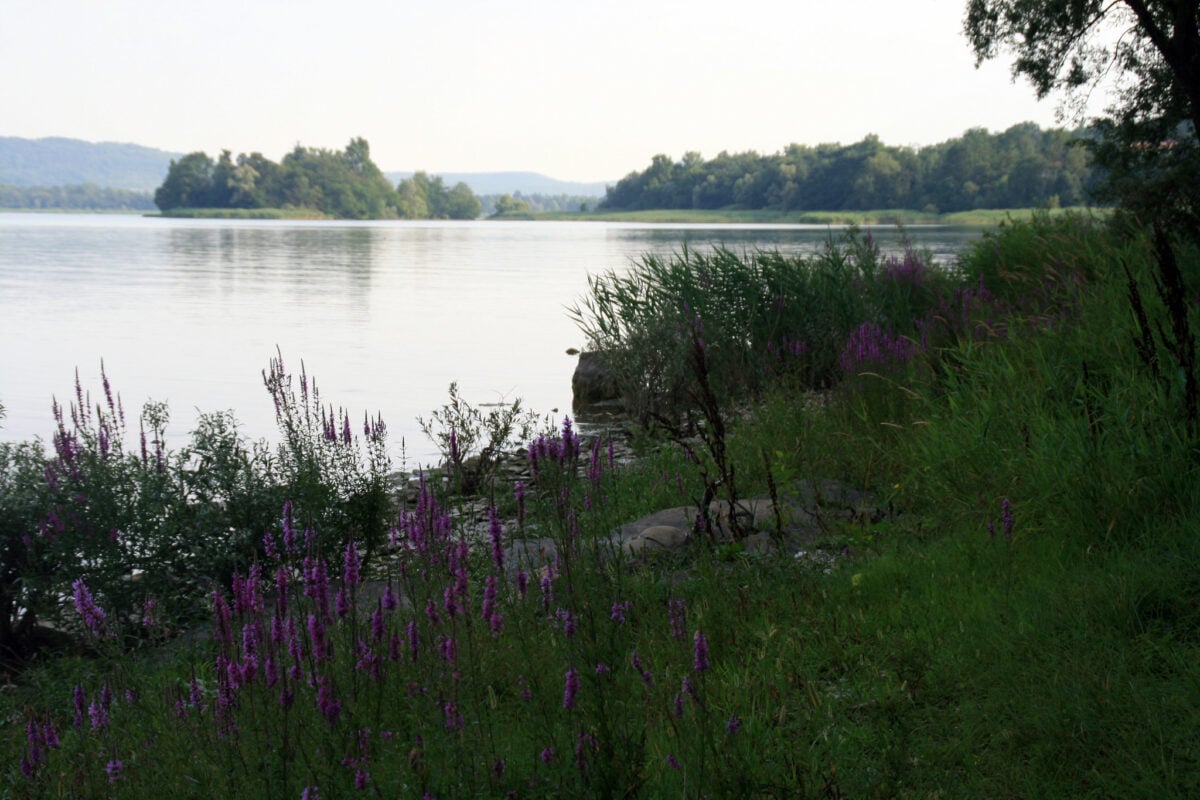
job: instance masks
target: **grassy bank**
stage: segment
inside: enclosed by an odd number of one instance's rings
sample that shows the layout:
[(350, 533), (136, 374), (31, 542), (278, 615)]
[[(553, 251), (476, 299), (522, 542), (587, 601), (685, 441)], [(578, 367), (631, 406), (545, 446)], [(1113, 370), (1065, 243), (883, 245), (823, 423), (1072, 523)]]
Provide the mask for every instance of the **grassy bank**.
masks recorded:
[[(1138, 232), (1111, 231), (1083, 219), (1039, 217), (987, 234), (952, 273), (939, 273), (918, 254), (883, 259), (868, 240), (848, 239), (828, 254), (795, 258), (704, 253), (643, 262), (630, 279), (598, 276), (581, 321), (611, 348), (621, 376), (653, 368), (652, 350), (685, 366), (659, 386), (702, 408), (705, 425), (693, 430), (650, 397), (659, 433), (638, 438), (639, 460), (623, 464), (563, 427), (531, 444), (533, 475), (519, 487), (497, 483), (495, 520), (472, 549), (444, 511), (462, 502), (439, 484), (425, 485), (411, 504), (390, 512), (389, 544), (361, 547), (374, 529), (354, 488), (364, 468), (342, 469), (353, 439), (349, 422), (319, 420), (290, 450), (307, 454), (286, 491), (297, 503), (253, 519), (240, 575), (218, 588), (203, 638), (166, 639), (172, 620), (108, 612), (129, 581), (95, 579), (63, 612), (93, 643), (92, 655), (39, 656), (0, 697), (0, 796), (340, 797), (361, 791), (391, 797), (1195, 797), (1200, 782), (1200, 581), (1200, 453), (1168, 333), (1198, 324), (1194, 299), (1181, 326), (1155, 288), (1155, 248)], [(697, 534), (689, 549), (635, 558), (600, 546), (615, 524), (737, 486), (742, 497), (785, 490), (807, 477), (837, 480), (873, 493), (872, 507), (852, 517), (826, 518), (803, 548), (771, 554)], [(222, 513), (280, 501), (248, 490), (267, 475), (246, 467), (216, 496)], [(1198, 254), (1177, 242), (1186, 298), (1196, 297)], [(316, 516), (306, 542), (301, 516), (328, 494), (347, 496)], [(308, 400), (276, 394), (298, 430)], [(536, 540), (523, 563), (502, 545)], [(207, 529), (226, 531), (240, 518), (215, 516)], [(162, 474), (151, 447), (144, 482)], [(41, 480), (45, 465), (30, 463), (25, 480)], [(473, 445), (446, 436), (447, 449)]]
[(158, 216), (173, 218), (277, 220), (296, 219), (303, 220), (316, 220), (331, 219), (326, 215), (314, 209), (300, 208), (262, 208), (246, 209), (224, 208), (187, 208), (183, 209), (172, 209), (161, 212)]
[[(533, 219), (565, 221), (596, 221), (701, 224), (780, 224), (855, 225), (935, 224), (952, 225), (995, 225), (1008, 219), (1028, 219), (1036, 209), (1007, 209), (995, 210), (983, 209), (942, 214), (900, 209), (856, 211), (796, 211), (784, 212), (769, 210), (660, 210), (617, 212), (594, 211), (584, 212), (539, 212), (532, 215)], [(1083, 209), (1056, 209), (1048, 213), (1055, 215), (1083, 211)]]

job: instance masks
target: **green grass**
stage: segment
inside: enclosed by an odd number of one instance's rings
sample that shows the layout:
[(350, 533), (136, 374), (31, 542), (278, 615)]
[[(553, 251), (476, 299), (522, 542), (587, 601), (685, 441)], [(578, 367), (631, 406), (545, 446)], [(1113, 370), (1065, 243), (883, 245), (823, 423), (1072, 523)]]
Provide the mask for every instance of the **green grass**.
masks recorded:
[(240, 219), (272, 220), (295, 219), (330, 219), (327, 215), (314, 209), (300, 208), (263, 208), (245, 209), (223, 208), (188, 208), (186, 209), (173, 209), (162, 212), (159, 216), (174, 218)]
[[(983, 209), (942, 214), (900, 209), (853, 211), (823, 211), (717, 210), (659, 209), (639, 211), (574, 211), (540, 212), (533, 214), (533, 219), (560, 221), (600, 221), (701, 224), (723, 224), (730, 223), (755, 224), (871, 225), (920, 224), (974, 225), (994, 226), (1007, 219), (1027, 219), (1035, 213), (1036, 209), (1007, 209), (993, 210)], [(1083, 209), (1055, 209), (1049, 213), (1056, 215), (1081, 211)]]

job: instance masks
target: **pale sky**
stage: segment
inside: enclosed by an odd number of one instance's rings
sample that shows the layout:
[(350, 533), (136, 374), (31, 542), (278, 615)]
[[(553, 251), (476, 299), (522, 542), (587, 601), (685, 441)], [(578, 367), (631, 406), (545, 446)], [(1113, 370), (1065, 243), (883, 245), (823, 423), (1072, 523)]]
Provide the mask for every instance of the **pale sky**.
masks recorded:
[(237, 0), (0, 0), (0, 135), (130, 142), (180, 152), (258, 151), (276, 161), (296, 144), (340, 149), (355, 135), (368, 139), (373, 159), (382, 169), (445, 172), (531, 170), (564, 180), (611, 181), (646, 167), (657, 152), (677, 159), (691, 149), (710, 159), (721, 151), (775, 153), (790, 143), (854, 142), (873, 132), (890, 145), (927, 145), (958, 136), (972, 126), (998, 131), (1022, 121), (1057, 126), (1054, 99), (1038, 103), (1028, 84), (1011, 82), (1007, 58), (978, 69), (961, 29), (966, 0), (736, 0), (609, 0), (587, 3), (570, 0)]

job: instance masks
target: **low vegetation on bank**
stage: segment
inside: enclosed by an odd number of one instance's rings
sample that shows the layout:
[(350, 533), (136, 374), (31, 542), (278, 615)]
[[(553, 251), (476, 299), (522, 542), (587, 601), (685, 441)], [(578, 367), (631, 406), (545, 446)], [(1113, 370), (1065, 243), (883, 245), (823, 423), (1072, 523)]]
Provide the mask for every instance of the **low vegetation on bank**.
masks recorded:
[[(1200, 438), (1193, 386), (1199, 255), (1188, 243), (1074, 215), (1040, 215), (990, 232), (950, 270), (936, 267), (918, 251), (888, 258), (857, 231), (815, 256), (689, 251), (595, 278), (574, 312), (594, 345), (602, 349), (636, 422), (636, 461), (614, 458), (605, 432), (584, 440), (568, 421), (528, 441), (529, 478), (513, 485), (475, 458), (533, 423), (518, 411), (482, 415), (458, 398), (426, 423), (452, 467), (444, 480), (430, 475), (398, 503), (391, 490), (383, 421), (333, 411), (311, 377), (273, 361), (263, 378), (279, 413), (280, 448), (246, 442), (226, 415), (206, 416), (181, 451), (165, 449), (166, 409), (151, 406), (130, 422), (109, 384), (55, 407), (59, 428), (48, 453), (39, 442), (0, 446), (0, 615), (12, 687), (0, 695), (0, 795), (143, 797), (523, 797), (1194, 796), (1199, 787), (1200, 558)], [(883, 518), (830, 520), (805, 551), (752, 549), (737, 526), (694, 531), (689, 547), (654, 557), (607, 546), (614, 527), (656, 509), (786, 491), (804, 477), (836, 480), (873, 493)], [(481, 532), (463, 525), (454, 464), (493, 510)]]
[(1054, 216), (1062, 214), (1107, 214), (1108, 210), (1076, 207), (1047, 209), (979, 209), (949, 213), (926, 212), (904, 209), (885, 209), (854, 211), (781, 211), (766, 209), (724, 209), (708, 210), (686, 209), (659, 209), (635, 211), (560, 211), (530, 212), (528, 218), (539, 220), (566, 221), (592, 221), (689, 224), (759, 224), (888, 226), (899, 225), (927, 225), (994, 226), (1009, 220), (1024, 220), (1036, 212)]

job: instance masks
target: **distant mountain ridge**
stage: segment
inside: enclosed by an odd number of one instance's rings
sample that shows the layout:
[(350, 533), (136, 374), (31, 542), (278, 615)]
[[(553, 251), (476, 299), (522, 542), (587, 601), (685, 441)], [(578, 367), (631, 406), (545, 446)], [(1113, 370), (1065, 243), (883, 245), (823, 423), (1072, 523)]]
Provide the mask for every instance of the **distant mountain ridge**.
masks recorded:
[[(91, 183), (101, 187), (152, 192), (163, 183), (172, 160), (181, 158), (185, 154), (129, 143), (95, 142), (63, 137), (49, 137), (34, 139), (0, 136), (0, 184), (47, 187), (75, 185)], [(604, 196), (606, 187), (605, 182), (575, 182), (558, 180), (535, 172), (511, 171), (476, 173), (429, 173), (441, 176), (448, 188), (464, 181), (476, 195), (524, 194)], [(393, 171), (384, 174), (394, 184), (414, 173)]]
[[(541, 194), (546, 195), (562, 195), (603, 197), (606, 190), (605, 182), (576, 182), (559, 180), (538, 173), (525, 171), (505, 171), (501, 172), (466, 173), (442, 173), (430, 172), (430, 177), (439, 176), (449, 188), (460, 182), (466, 183), (476, 195), (481, 196), (521, 193), (525, 195)], [(412, 176), (414, 172), (384, 172), (385, 176), (394, 183)]]
[(0, 184), (49, 187), (85, 184), (89, 183), (106, 188), (142, 191), (153, 191), (161, 184), (167, 173), (171, 159), (180, 158), (180, 154), (134, 144), (106, 142), (97, 143), (62, 137), (27, 139), (15, 137), (0, 137)]

